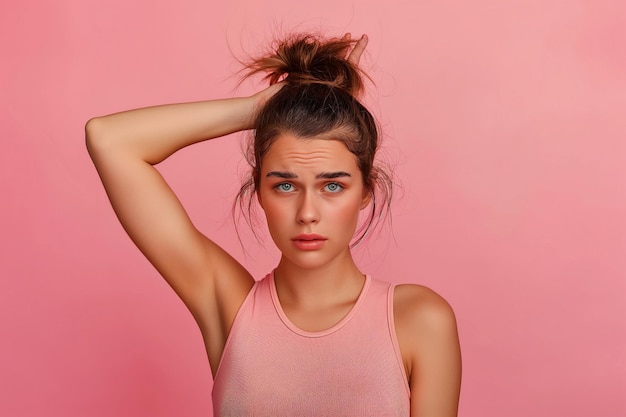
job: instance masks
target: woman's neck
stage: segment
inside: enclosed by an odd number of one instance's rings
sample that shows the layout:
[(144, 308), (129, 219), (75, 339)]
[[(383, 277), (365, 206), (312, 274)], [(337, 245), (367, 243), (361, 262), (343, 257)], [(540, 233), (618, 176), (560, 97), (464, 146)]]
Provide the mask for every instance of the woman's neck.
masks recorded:
[(356, 265), (348, 251), (346, 255), (317, 268), (302, 268), (283, 257), (274, 272), (274, 276), (277, 293), (283, 306), (287, 305), (298, 306), (306, 308), (320, 308), (358, 298), (364, 283), (365, 278)]

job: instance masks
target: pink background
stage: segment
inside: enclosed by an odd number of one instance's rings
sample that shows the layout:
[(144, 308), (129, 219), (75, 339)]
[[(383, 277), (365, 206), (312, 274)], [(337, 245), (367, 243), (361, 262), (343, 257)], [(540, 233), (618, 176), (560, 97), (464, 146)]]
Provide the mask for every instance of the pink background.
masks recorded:
[[(388, 230), (355, 253), (362, 268), (381, 279), (428, 284), (449, 300), (457, 313), (465, 363), (460, 416), (586, 416), (626, 416), (626, 7), (623, 1), (490, 0), (462, 1), (365, 1), (321, 0), (294, 4), (293, 0), (211, 2), (198, 0), (150, 1), (21, 0), (0, 5), (0, 133), (1, 229), (0, 272), (0, 416), (210, 416), (211, 377), (199, 332), (187, 310), (128, 240), (115, 218), (84, 148), (83, 125), (90, 117), (138, 106), (248, 94), (256, 87), (246, 83), (235, 92), (235, 55), (254, 50), (280, 28), (322, 29), (331, 34), (368, 32), (371, 42), (365, 64), (377, 86), (367, 100), (386, 131), (386, 152), (403, 184), (393, 210), (393, 236)], [(237, 136), (182, 151), (161, 166), (200, 228), (237, 256), (259, 278), (276, 262), (269, 238), (260, 245), (249, 240), (245, 256), (235, 236), (229, 210), (243, 170)]]

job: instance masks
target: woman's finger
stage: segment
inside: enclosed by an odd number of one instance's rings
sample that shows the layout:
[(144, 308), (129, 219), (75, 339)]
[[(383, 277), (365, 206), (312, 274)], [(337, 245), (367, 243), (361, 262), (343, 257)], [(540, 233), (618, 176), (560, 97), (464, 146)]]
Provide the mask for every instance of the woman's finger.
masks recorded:
[[(368, 37), (364, 33), (357, 42), (352, 50), (348, 56), (348, 61), (354, 64), (358, 64), (363, 53), (368, 43)], [(345, 34), (344, 38), (350, 35), (349, 34)]]

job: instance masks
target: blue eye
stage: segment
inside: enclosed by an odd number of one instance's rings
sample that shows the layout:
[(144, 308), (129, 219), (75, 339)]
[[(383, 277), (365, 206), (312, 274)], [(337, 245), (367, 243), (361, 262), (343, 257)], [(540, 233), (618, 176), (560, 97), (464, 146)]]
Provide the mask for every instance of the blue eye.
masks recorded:
[(288, 192), (293, 191), (293, 185), (289, 183), (279, 183), (274, 187), (277, 191), (282, 192)]
[(326, 186), (324, 187), (326, 191), (333, 193), (336, 193), (341, 191), (345, 188), (340, 184), (335, 182), (331, 182), (331, 183), (326, 184)]

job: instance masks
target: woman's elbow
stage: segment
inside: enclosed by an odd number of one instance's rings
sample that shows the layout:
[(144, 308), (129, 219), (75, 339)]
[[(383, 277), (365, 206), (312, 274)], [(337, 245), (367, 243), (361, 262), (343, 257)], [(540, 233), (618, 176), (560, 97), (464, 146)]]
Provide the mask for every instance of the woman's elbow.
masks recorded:
[(110, 142), (107, 138), (108, 136), (106, 132), (106, 124), (102, 117), (94, 117), (87, 121), (85, 125), (85, 140), (87, 149), (93, 160), (95, 153), (100, 152), (108, 147), (107, 142), (110, 146)]

